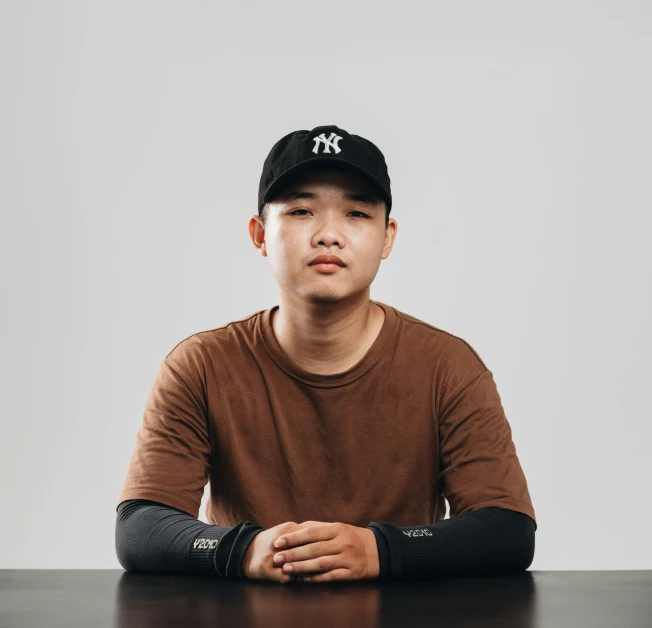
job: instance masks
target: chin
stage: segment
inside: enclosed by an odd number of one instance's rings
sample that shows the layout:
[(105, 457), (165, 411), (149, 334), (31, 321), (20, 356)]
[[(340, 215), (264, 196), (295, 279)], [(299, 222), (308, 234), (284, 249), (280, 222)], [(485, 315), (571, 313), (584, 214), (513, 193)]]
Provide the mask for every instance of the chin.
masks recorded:
[(288, 288), (287, 292), (294, 294), (302, 300), (308, 302), (315, 304), (323, 304), (325, 305), (340, 302), (348, 296), (344, 290), (329, 286), (319, 286), (303, 284), (299, 286), (296, 284)]
[(345, 300), (346, 296), (338, 293), (328, 292), (311, 292), (305, 295), (305, 297), (311, 304), (318, 305), (330, 305), (338, 303)]
[(348, 301), (354, 301), (365, 291), (338, 290), (331, 287), (325, 287), (321, 289), (309, 289), (300, 293), (301, 298), (314, 305), (328, 306)]

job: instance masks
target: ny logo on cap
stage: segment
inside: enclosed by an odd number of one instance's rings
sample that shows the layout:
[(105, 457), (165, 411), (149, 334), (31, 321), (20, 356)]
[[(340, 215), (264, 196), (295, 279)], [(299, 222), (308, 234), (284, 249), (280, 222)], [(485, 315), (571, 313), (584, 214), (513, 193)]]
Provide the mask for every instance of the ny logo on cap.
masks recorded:
[(312, 152), (318, 155), (319, 143), (323, 141), (324, 147), (323, 153), (331, 153), (330, 148), (332, 147), (337, 155), (341, 150), (338, 145), (338, 142), (344, 138), (332, 132), (328, 139), (323, 132), (318, 136), (314, 136), (315, 145)]

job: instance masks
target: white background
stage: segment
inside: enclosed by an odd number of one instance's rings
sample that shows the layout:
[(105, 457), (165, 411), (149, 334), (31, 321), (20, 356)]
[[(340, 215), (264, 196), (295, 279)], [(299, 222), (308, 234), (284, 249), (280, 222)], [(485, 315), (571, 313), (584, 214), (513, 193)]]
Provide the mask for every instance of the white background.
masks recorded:
[(293, 130), (332, 123), (375, 142), (387, 157), (399, 230), (394, 248), (373, 282), (370, 296), (467, 340), (494, 372), (539, 522), (533, 570), (650, 569), (651, 396), (652, 6), (649, 1), (351, 2), (184, 2), (0, 2), (0, 218), (1, 306), (0, 568), (120, 568), (114, 548), (115, 510), (149, 390), (161, 360), (180, 340), (277, 304), (277, 284), (251, 242), (246, 223), (255, 213), (261, 165), (273, 143)]

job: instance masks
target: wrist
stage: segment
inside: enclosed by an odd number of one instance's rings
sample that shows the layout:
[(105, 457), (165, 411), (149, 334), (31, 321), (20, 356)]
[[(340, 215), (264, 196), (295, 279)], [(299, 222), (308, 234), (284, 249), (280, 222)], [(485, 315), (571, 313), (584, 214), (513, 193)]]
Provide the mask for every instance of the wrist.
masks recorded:
[(368, 528), (364, 528), (364, 538), (366, 551), (368, 559), (369, 573), (368, 577), (375, 579), (379, 577), (380, 569), (380, 562), (376, 536), (372, 530)]
[(372, 522), (366, 527), (371, 530), (375, 537), (377, 551), (379, 559), (379, 572), (378, 579), (383, 580), (390, 578), (390, 552), (389, 541), (386, 534), (385, 529), (381, 522)]
[(251, 552), (249, 552), (257, 535), (265, 529), (261, 526), (257, 525), (250, 522), (246, 522), (243, 527), (238, 536), (234, 542), (231, 552), (232, 557), (231, 562), (233, 573), (233, 577), (237, 579), (247, 579), (245, 571), (247, 556), (251, 557)]

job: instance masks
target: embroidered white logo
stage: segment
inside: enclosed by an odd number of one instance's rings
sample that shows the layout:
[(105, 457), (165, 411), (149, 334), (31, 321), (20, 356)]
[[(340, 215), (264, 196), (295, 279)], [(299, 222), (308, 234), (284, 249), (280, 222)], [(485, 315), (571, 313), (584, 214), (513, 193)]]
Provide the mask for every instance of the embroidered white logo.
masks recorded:
[(433, 536), (432, 532), (426, 529), (414, 529), (412, 530), (403, 530), (403, 533), (407, 536), (411, 537), (424, 536)]
[(318, 155), (319, 143), (323, 141), (324, 147), (323, 153), (331, 153), (330, 148), (334, 148), (335, 154), (342, 152), (337, 143), (344, 138), (332, 132), (327, 139), (324, 133), (314, 137), (315, 145), (312, 152)]
[(204, 539), (200, 538), (195, 540), (193, 544), (193, 548), (198, 549), (196, 548), (203, 549), (212, 549), (217, 546), (219, 541), (215, 539)]

